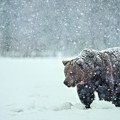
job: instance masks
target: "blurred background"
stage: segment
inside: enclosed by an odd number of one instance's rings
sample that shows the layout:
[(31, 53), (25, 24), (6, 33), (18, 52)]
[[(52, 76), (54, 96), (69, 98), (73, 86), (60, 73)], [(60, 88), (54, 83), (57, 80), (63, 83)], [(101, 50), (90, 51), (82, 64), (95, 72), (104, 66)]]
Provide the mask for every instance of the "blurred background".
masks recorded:
[(67, 56), (72, 56), (78, 54), (82, 49), (87, 48), (93, 48), (99, 50), (111, 47), (116, 47), (120, 46), (120, 0), (0, 0), (0, 56), (9, 57), (44, 57)]

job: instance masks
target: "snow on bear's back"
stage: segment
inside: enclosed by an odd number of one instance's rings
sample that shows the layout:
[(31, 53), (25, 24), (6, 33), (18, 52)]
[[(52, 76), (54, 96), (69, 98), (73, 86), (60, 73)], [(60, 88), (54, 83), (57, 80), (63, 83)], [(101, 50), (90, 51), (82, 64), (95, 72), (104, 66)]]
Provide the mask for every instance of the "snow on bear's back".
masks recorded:
[(120, 61), (120, 47), (112, 47), (114, 48), (110, 48), (100, 51), (101, 52), (108, 53), (111, 57), (113, 60), (114, 61)]

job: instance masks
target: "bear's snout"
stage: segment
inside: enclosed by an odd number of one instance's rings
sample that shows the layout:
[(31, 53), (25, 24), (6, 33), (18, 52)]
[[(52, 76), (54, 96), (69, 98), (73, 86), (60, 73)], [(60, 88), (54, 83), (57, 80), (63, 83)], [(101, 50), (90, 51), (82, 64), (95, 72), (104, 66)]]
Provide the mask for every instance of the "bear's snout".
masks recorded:
[(66, 82), (65, 80), (64, 83), (67, 87), (68, 83), (67, 80)]
[(68, 87), (70, 87), (70, 85), (68, 81), (64, 81), (64, 84)]

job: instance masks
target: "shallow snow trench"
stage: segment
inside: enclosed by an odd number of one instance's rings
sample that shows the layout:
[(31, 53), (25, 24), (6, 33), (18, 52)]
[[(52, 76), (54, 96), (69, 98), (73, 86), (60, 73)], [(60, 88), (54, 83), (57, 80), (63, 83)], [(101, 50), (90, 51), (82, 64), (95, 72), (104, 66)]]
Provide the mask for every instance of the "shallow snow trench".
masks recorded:
[(97, 97), (96, 99), (92, 105), (92, 109), (86, 110), (85, 110), (83, 105), (80, 103), (76, 92), (76, 88), (67, 88), (67, 87), (63, 85), (64, 76), (63, 71), (62, 59), (58, 58), (40, 59), (16, 59), (4, 58), (0, 58), (0, 120), (111, 120), (115, 120), (120, 118), (120, 108), (116, 108), (113, 104), (103, 101), (98, 101)]

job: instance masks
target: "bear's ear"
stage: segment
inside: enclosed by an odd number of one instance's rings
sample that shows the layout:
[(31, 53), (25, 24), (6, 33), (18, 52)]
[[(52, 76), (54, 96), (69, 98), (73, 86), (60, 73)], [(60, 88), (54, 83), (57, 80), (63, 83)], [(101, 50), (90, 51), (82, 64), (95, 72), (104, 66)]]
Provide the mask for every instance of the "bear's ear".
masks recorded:
[(71, 61), (65, 61), (63, 60), (62, 62), (64, 66), (69, 62)]

